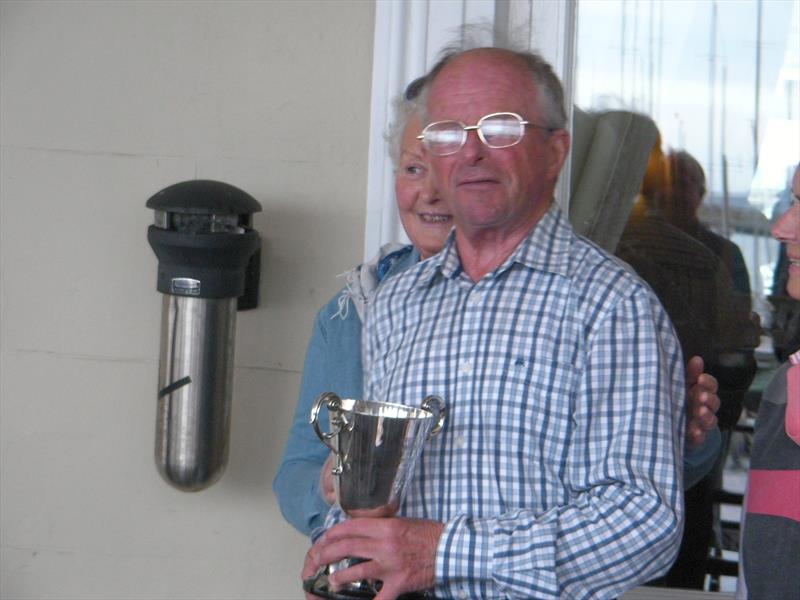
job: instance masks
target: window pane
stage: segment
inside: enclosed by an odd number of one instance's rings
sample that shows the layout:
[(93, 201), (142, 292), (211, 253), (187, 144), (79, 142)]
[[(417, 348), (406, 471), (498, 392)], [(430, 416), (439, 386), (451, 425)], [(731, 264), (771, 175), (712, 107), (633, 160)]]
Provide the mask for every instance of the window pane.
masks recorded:
[[(784, 296), (779, 244), (770, 237), (771, 223), (789, 204), (792, 173), (800, 158), (800, 85), (800, 2), (796, 0), (683, 1), (663, 0), (584, 0), (579, 3), (575, 105), (591, 113), (624, 110), (647, 114), (658, 127), (659, 139), (653, 151), (639, 161), (647, 171), (635, 202), (617, 207), (613, 217), (625, 227), (615, 251), (650, 283), (673, 318), (685, 355), (701, 354), (719, 381), (723, 406), (719, 414), (730, 450), (728, 464), (748, 457), (738, 449), (734, 425), (751, 423), (763, 386), (786, 352), (800, 346), (798, 303)], [(733, 578), (707, 578), (701, 558), (680, 557), (673, 580), (694, 588), (697, 577), (705, 588), (736, 589)], [(718, 470), (703, 484), (709, 489), (744, 486), (744, 472)], [(687, 497), (687, 503), (696, 502), (694, 522), (687, 525), (687, 534), (707, 531), (711, 517), (698, 515), (709, 501)], [(752, 311), (760, 316), (761, 328), (747, 318)], [(738, 519), (738, 506), (724, 516)], [(736, 560), (735, 551), (724, 556)], [(701, 563), (699, 573), (690, 566)]]

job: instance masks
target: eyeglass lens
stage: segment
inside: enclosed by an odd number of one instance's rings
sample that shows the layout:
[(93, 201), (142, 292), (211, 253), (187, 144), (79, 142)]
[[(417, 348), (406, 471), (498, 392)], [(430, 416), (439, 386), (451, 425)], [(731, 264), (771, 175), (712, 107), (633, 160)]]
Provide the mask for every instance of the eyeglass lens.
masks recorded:
[[(479, 121), (477, 128), (480, 138), (486, 145), (492, 148), (504, 148), (518, 143), (524, 133), (524, 127), (523, 122), (513, 115), (500, 114), (485, 117)], [(424, 139), (428, 148), (436, 154), (445, 155), (455, 153), (463, 146), (466, 141), (468, 130), (474, 127), (465, 128), (459, 121), (442, 121), (429, 125), (425, 130)]]
[(519, 141), (522, 136), (524, 131), (524, 127), (520, 121), (513, 116), (499, 115), (495, 115), (487, 118), (480, 123), (479, 129), (485, 142), (489, 147), (496, 148), (500, 148), (513, 145)]
[(428, 126), (424, 133), (424, 140), (429, 148), (434, 152), (438, 154), (449, 154), (458, 151), (463, 145), (465, 141), (467, 133), (459, 122), (455, 121), (442, 121)]

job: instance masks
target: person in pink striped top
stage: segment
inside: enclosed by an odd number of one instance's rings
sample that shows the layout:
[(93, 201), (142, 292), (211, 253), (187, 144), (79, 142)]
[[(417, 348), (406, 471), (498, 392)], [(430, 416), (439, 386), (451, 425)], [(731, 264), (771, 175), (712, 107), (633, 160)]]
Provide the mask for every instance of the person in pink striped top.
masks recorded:
[[(779, 368), (772, 380), (764, 390), (756, 423), (743, 522), (738, 598), (753, 600), (766, 599), (800, 599), (800, 444), (800, 351)], [(797, 166), (792, 182), (792, 204), (772, 228), (772, 236), (786, 245), (788, 262), (787, 294), (793, 298), (800, 299), (800, 165)]]

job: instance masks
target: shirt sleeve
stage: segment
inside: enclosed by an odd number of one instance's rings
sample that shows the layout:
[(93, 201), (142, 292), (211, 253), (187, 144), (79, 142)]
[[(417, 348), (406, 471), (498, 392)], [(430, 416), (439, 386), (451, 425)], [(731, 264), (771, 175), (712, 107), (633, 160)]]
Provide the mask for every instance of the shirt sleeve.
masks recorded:
[[(310, 411), (320, 393), (331, 391), (345, 397), (359, 397), (361, 389), (361, 373), (360, 360), (351, 358), (360, 356), (360, 322), (351, 306), (351, 313), (346, 319), (336, 316), (331, 320), (332, 303), (318, 313), (308, 346), (303, 371), (300, 392), (283, 457), (277, 475), (272, 483), (283, 517), (299, 531), (307, 535), (314, 529), (322, 525), (329, 506), (320, 495), (319, 480), (321, 469), (329, 453), (328, 449), (318, 438), (309, 422)], [(323, 410), (320, 416), (322, 429), (327, 430), (327, 415)]]
[(322, 374), (326, 352), (326, 338), (323, 330), (322, 315), (318, 313), (308, 346), (304, 366), (300, 392), (283, 457), (277, 474), (273, 482), (273, 489), (284, 518), (300, 532), (309, 535), (312, 529), (321, 525), (329, 507), (320, 494), (319, 485), (320, 471), (329, 451), (318, 439), (309, 423), (309, 415), (315, 399), (323, 391)]
[(721, 449), (721, 434), (719, 428), (715, 427), (708, 435), (704, 443), (696, 448), (685, 450), (683, 463), (684, 465), (684, 489), (687, 490), (694, 486), (710, 472), (717, 460)]
[(584, 366), (576, 389), (566, 486), (570, 491), (570, 501), (540, 514), (523, 509), (488, 518), (455, 517), (447, 523), (437, 550), (437, 597), (584, 598), (610, 598), (666, 572), (678, 552), (682, 531), (682, 454), (685, 388), (681, 352), (672, 327), (659, 303), (644, 288), (638, 288), (595, 320), (588, 335)]

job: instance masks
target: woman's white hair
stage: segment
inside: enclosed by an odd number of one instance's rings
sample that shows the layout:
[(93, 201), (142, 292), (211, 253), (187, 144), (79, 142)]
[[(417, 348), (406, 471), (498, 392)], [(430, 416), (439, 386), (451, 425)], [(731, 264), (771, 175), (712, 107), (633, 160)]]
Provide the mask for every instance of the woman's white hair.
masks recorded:
[(396, 97), (392, 103), (394, 117), (385, 136), (387, 142), (389, 146), (389, 154), (395, 169), (398, 167), (402, 146), (403, 133), (413, 116), (422, 114), (423, 109), (421, 91), (425, 82), (425, 78), (418, 78), (411, 82), (402, 94)]

